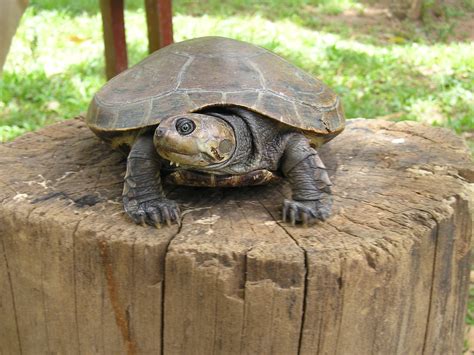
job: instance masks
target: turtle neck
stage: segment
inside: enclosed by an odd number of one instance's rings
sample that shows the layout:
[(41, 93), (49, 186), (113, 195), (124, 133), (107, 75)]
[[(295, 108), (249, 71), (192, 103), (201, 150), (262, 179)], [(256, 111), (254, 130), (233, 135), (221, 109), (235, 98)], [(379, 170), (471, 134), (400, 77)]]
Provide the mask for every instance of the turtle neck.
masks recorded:
[(249, 171), (249, 167), (257, 160), (258, 153), (255, 145), (254, 136), (251, 128), (243, 117), (232, 110), (217, 109), (214, 111), (203, 112), (223, 120), (231, 126), (235, 134), (236, 144), (234, 152), (229, 160), (221, 164), (215, 165), (210, 169), (205, 170), (223, 174), (241, 174)]

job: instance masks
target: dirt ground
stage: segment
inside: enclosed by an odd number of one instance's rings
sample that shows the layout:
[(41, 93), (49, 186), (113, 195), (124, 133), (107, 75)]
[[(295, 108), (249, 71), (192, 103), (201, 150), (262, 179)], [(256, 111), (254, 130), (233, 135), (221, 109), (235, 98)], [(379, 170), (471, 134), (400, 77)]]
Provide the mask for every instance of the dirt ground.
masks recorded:
[[(390, 11), (389, 0), (376, 2), (366, 2), (358, 9), (349, 9), (337, 15), (331, 15), (319, 16), (323, 23), (332, 27), (345, 27), (354, 30), (354, 35), (375, 37), (382, 42), (395, 43), (401, 44), (407, 40), (413, 40), (421, 37), (431, 42), (451, 42), (456, 41), (467, 42), (474, 41), (474, 5), (466, 6), (463, 1), (455, 0), (444, 0), (441, 12), (430, 9), (423, 10), (422, 17), (416, 21), (398, 18)], [(308, 6), (304, 9), (310, 12), (316, 12), (315, 8)]]

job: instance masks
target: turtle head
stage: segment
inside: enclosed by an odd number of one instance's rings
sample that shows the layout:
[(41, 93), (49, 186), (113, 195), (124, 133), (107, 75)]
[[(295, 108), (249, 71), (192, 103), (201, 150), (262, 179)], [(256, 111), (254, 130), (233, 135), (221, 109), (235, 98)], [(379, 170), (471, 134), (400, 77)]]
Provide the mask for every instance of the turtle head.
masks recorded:
[(214, 116), (192, 113), (169, 117), (161, 121), (154, 134), (154, 145), (159, 155), (171, 162), (186, 166), (204, 168), (208, 166), (224, 163), (231, 157), (235, 149), (236, 141), (234, 130), (227, 122)]

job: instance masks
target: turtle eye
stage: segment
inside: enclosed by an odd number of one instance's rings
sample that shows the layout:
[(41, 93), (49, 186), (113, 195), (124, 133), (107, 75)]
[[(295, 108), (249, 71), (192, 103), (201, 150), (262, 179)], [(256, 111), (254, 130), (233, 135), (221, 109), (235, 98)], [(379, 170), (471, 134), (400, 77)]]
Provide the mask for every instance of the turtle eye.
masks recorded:
[(185, 118), (181, 118), (177, 120), (176, 125), (176, 129), (180, 135), (188, 135), (194, 131), (196, 127), (194, 122), (192, 120)]

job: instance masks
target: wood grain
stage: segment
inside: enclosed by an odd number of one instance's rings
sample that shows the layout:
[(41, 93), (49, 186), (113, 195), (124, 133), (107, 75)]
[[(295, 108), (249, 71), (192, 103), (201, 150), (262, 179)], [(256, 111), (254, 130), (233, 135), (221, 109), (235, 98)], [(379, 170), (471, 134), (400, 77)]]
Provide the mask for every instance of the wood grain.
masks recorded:
[(123, 213), (120, 199), (126, 159), (97, 139), (79, 119), (59, 123), (0, 146), (0, 331), (0, 354), (79, 353), (170, 354), (370, 354), (451, 354), (461, 353), (470, 264), (469, 255), (472, 226), (472, 181), (474, 173), (468, 149), (459, 138), (446, 130), (408, 122), (353, 120), (341, 135), (323, 147), (321, 152), (334, 184), (335, 210), (331, 219), (307, 229), (285, 225), (280, 218), (281, 201), (291, 193), (285, 183), (249, 188), (191, 188), (167, 186), (168, 194), (180, 203), (184, 211), (183, 226), (157, 229), (133, 225)]

